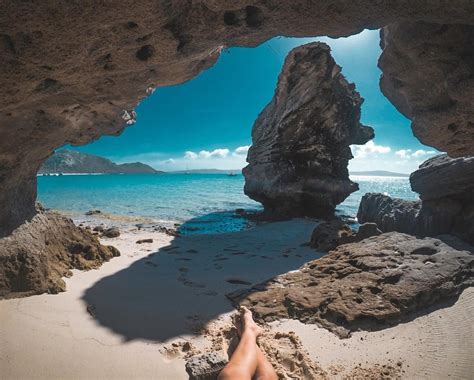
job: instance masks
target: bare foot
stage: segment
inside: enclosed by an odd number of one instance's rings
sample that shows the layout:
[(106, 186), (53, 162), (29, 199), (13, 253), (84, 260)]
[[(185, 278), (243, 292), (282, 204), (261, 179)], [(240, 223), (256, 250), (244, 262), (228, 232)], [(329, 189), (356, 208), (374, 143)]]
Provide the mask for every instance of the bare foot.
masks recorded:
[(239, 336), (241, 336), (245, 333), (249, 333), (257, 337), (263, 333), (263, 329), (257, 325), (253, 319), (251, 311), (247, 308), (242, 306), (239, 311), (239, 316), (234, 320)]

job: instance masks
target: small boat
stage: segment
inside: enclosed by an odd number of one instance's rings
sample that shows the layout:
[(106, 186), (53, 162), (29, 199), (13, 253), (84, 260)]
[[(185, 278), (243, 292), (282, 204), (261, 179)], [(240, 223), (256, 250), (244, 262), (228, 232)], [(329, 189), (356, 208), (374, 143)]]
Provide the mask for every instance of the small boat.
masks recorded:
[(232, 177), (236, 176), (238, 175), (232, 172), (231, 172), (227, 174), (227, 176)]

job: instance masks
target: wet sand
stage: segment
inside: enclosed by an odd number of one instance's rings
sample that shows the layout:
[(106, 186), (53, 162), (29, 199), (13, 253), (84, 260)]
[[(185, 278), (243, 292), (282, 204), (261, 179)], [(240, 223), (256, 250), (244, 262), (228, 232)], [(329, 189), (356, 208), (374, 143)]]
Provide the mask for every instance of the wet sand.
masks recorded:
[[(56, 295), (42, 295), (19, 299), (0, 301), (0, 359), (1, 377), (6, 379), (45, 378), (135, 378), (188, 379), (183, 365), (186, 356), (219, 348), (225, 351), (235, 343), (231, 317), (234, 311), (225, 294), (297, 268), (307, 261), (318, 257), (318, 253), (305, 245), (316, 222), (299, 218), (292, 221), (260, 225), (249, 230), (226, 234), (173, 237), (163, 233), (144, 229), (130, 228), (117, 238), (103, 239), (103, 243), (116, 246), (123, 255), (103, 265), (100, 269), (87, 272), (75, 271), (72, 278), (67, 279), (67, 292)], [(452, 305), (391, 328), (376, 332), (356, 332), (351, 338), (343, 340), (324, 329), (294, 321), (283, 321), (269, 325), (260, 343), (283, 378), (459, 378), (468, 378), (472, 375), (474, 290), (470, 288)], [(136, 244), (141, 239), (153, 239), (152, 243)]]

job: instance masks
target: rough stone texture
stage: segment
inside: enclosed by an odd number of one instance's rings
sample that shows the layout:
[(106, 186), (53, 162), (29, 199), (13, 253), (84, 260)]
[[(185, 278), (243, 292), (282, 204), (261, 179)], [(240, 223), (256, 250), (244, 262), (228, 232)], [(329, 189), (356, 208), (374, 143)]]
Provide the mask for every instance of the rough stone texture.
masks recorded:
[(420, 197), (423, 201), (450, 197), (462, 200), (464, 199), (474, 204), (474, 157), (462, 158), (453, 159), (444, 154), (430, 158), (420, 165), (418, 169), (410, 175), (410, 182), (412, 190), (420, 194)]
[(360, 222), (375, 222), (383, 232), (398, 231), (423, 236), (436, 236), (440, 234), (453, 234), (474, 245), (474, 157), (452, 159), (443, 154), (425, 161), (410, 177), (411, 189), (419, 193), (421, 200), (411, 201), (393, 198), (382, 194), (367, 193), (362, 198), (357, 215)]
[(322, 222), (313, 230), (310, 241), (310, 246), (317, 250), (326, 252), (335, 248), (339, 245), (354, 241), (355, 233), (348, 225), (339, 220), (334, 220), (327, 222)]
[(265, 283), (256, 286), (246, 291), (237, 291), (227, 296), (236, 304), (251, 307), (257, 318), (270, 321), (282, 318), (298, 319), (305, 323), (317, 323), (345, 338), (356, 329), (373, 330), (399, 323), (415, 312), (444, 299), (458, 295), (464, 288), (474, 285), (474, 260), (473, 247), (466, 245), (452, 237), (446, 237), (447, 244), (438, 239), (430, 238), (421, 239), (401, 233), (391, 232), (367, 239), (361, 242), (342, 245), (322, 258), (308, 263), (296, 271), (281, 275)]
[(352, 230), (350, 227), (341, 220), (337, 219), (327, 222), (322, 222), (313, 230), (310, 241), (310, 246), (320, 251), (326, 252), (334, 249), (340, 245), (350, 243), (357, 242), (372, 236), (379, 235), (382, 233), (377, 227), (376, 223), (367, 223), (360, 225), (357, 231)]
[(379, 61), (379, 66), (383, 73), (380, 83), (383, 92), (399, 111), (412, 120), (412, 128), (415, 136), (423, 143), (437, 148), (442, 151), (448, 152), (451, 157), (474, 155), (474, 113), (473, 109), (474, 89), (474, 26), (461, 24), (459, 19), (459, 25), (433, 24), (423, 22), (391, 24), (382, 29), (381, 44), (383, 51)]
[(279, 76), (277, 87), (273, 98), (257, 118), (252, 130), (252, 145), (249, 150), (247, 158), (249, 165), (243, 169), (245, 180), (244, 192), (250, 197), (262, 203), (264, 207), (264, 215), (271, 217), (312, 216), (327, 217), (333, 214), (336, 206), (340, 203), (351, 193), (358, 190), (358, 185), (350, 181), (347, 168), (348, 162), (352, 157), (350, 144), (364, 144), (374, 136), (373, 129), (360, 124), (360, 107), (363, 100), (355, 90), (355, 86), (347, 82), (338, 66), (330, 55), (330, 49), (325, 43), (311, 43), (295, 48), (289, 53)]
[[(254, 0), (141, 1), (121, 0), (112, 2), (83, 1), (79, 2), (45, 0), (40, 2), (3, 1), (0, 6), (0, 168), (0, 234), (6, 235), (26, 219), (33, 217), (36, 194), (36, 173), (42, 162), (57, 148), (65, 144), (85, 144), (103, 135), (115, 135), (134, 122), (133, 108), (156, 87), (184, 82), (213, 64), (224, 46), (255, 46), (276, 35), (297, 36), (323, 35), (344, 36), (358, 33), (364, 28), (376, 28), (393, 23), (421, 21), (443, 24), (474, 24), (474, 4), (471, 0), (387, 1), (355, 0), (320, 1)], [(471, 140), (456, 140), (457, 147), (472, 147)], [(427, 88), (433, 88), (430, 79)]]
[(71, 275), (70, 269), (90, 269), (99, 267), (103, 262), (121, 254), (114, 247), (102, 246), (97, 239), (89, 232), (75, 226), (71, 220), (55, 213), (40, 210), (30, 222), (25, 223), (17, 229), (8, 237), (0, 238), (0, 298), (6, 298), (24, 296), (46, 292), (57, 293), (65, 290), (65, 284), (62, 277)]
[(384, 232), (396, 231), (413, 234), (418, 232), (416, 229), (416, 221), (421, 209), (421, 201), (411, 201), (392, 197), (379, 193), (367, 193), (362, 197), (357, 214), (358, 221), (361, 223), (369, 222), (374, 223)]

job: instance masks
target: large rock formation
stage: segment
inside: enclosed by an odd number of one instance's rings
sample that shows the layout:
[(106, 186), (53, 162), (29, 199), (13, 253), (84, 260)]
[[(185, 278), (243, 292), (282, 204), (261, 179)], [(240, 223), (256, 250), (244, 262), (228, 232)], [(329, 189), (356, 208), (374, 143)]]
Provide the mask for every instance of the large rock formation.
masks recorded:
[(420, 310), (439, 301), (459, 294), (464, 288), (474, 285), (474, 259), (473, 248), (449, 236), (443, 237), (446, 242), (432, 238), (419, 239), (402, 233), (392, 232), (369, 238), (359, 243), (345, 244), (321, 258), (308, 263), (296, 271), (289, 272), (245, 291), (238, 291), (229, 295), (234, 304), (250, 306), (257, 317), (266, 321), (284, 318), (298, 319), (305, 323), (315, 323), (323, 326), (343, 337), (358, 329), (372, 330), (381, 328), (401, 322), (413, 312)]
[[(105, 134), (116, 135), (135, 121), (133, 108), (156, 87), (174, 84), (188, 80), (213, 64), (224, 46), (254, 46), (276, 35), (294, 36), (329, 35), (334, 37), (355, 34), (366, 28), (377, 28), (390, 24), (421, 21), (440, 24), (474, 24), (474, 3), (470, 0), (434, 0), (426, 2), (400, 0), (388, 1), (358, 0), (354, 1), (254, 0), (140, 1), (120, 0), (112, 2), (79, 2), (45, 0), (34, 4), (17, 1), (3, 1), (0, 6), (0, 203), (0, 235), (8, 233), (35, 213), (36, 183), (35, 175), (41, 164), (55, 149), (65, 144), (85, 144)], [(448, 153), (473, 151), (471, 140), (457, 138), (451, 134), (446, 138), (454, 142), (447, 147)], [(419, 64), (425, 69), (444, 65), (439, 49), (434, 49), (429, 65)], [(441, 72), (434, 79), (428, 76), (425, 88), (433, 88), (433, 83), (445, 83), (443, 75), (447, 76), (455, 70)], [(467, 41), (450, 34), (449, 47), (459, 51)], [(429, 138), (433, 124), (422, 124), (427, 132), (415, 128), (414, 133), (424, 140)], [(417, 75), (404, 80), (404, 88), (420, 87)], [(416, 101), (417, 112), (405, 112), (409, 116), (432, 111)], [(429, 34), (416, 39), (430, 42), (436, 36)], [(389, 54), (386, 61), (402, 59), (403, 55)], [(444, 149), (445, 142), (438, 139), (432, 144)], [(406, 97), (409, 105), (417, 99)], [(410, 61), (410, 69), (416, 62)]]
[(383, 232), (396, 231), (422, 236), (436, 236), (442, 234), (453, 234), (474, 245), (474, 157), (452, 159), (445, 155), (439, 155), (428, 160), (422, 164), (418, 170), (411, 174), (410, 179), (412, 190), (419, 193), (421, 200), (409, 201), (390, 197), (386, 195), (373, 193), (366, 194), (362, 197), (357, 216), (360, 223), (375, 222)]
[(474, 88), (474, 26), (464, 25), (460, 19), (458, 25), (432, 24), (423, 22), (392, 24), (382, 28), (381, 43), (383, 51), (379, 61), (379, 66), (383, 73), (380, 84), (382, 91), (401, 113), (412, 120), (412, 128), (415, 136), (426, 145), (430, 145), (448, 153), (452, 157), (474, 155), (473, 147), (474, 135), (474, 114), (473, 110)]
[(44, 211), (40, 209), (33, 219), (19, 227), (8, 237), (0, 239), (0, 299), (5, 298), (39, 294), (44, 292), (55, 293), (65, 290), (65, 284), (62, 277), (71, 275), (70, 269), (90, 269), (99, 267), (103, 262), (120, 255), (118, 250), (110, 246), (102, 246), (94, 235), (87, 231), (75, 226), (71, 220), (52, 212)]
[(249, 150), (247, 158), (249, 165), (244, 168), (245, 184), (244, 191), (250, 197), (262, 203), (265, 209), (265, 214), (271, 217), (308, 216), (328, 217), (333, 214), (335, 207), (351, 193), (358, 190), (358, 185), (350, 181), (347, 166), (351, 155), (350, 144), (364, 144), (374, 136), (372, 128), (360, 125), (360, 107), (363, 100), (355, 90), (355, 86), (347, 82), (341, 73), (341, 69), (330, 55), (330, 49), (325, 43), (311, 43), (293, 49), (288, 55), (283, 66), (273, 98), (257, 118), (252, 130), (252, 145)]

